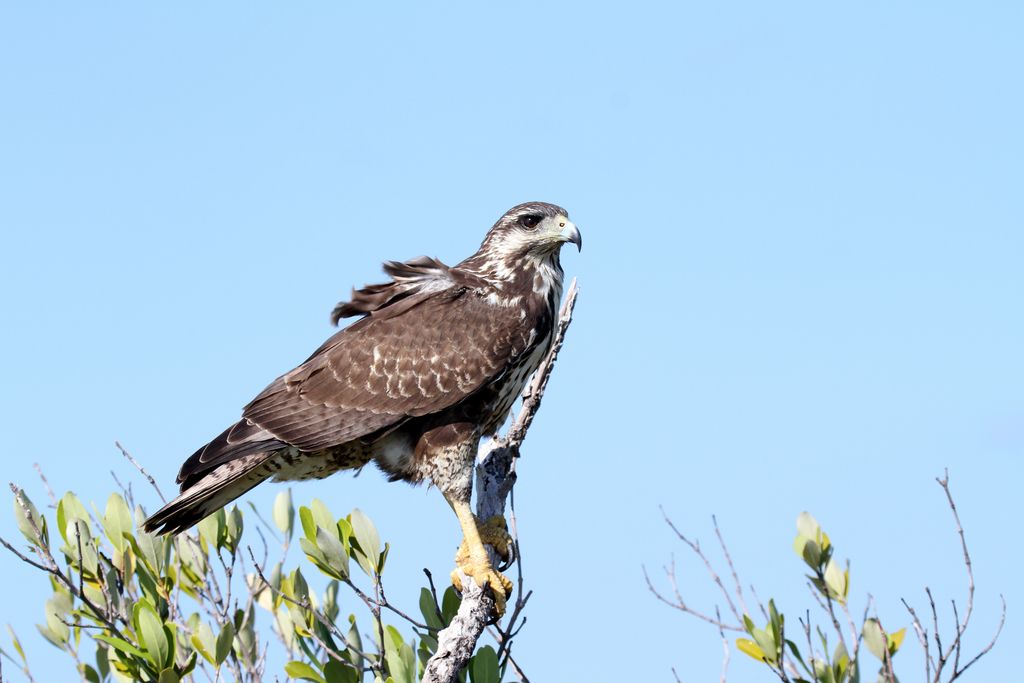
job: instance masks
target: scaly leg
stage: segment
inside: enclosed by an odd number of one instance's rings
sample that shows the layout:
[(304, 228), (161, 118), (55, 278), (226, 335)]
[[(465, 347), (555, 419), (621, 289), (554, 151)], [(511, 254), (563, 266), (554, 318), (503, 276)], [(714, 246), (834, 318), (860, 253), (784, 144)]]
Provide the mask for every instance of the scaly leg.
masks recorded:
[[(507, 556), (509, 549), (508, 544), (509, 538), (502, 519), (499, 527), (494, 518), (479, 526), (468, 502), (448, 499), (458, 518), (464, 534), (464, 539), (455, 558), (458, 569), (471, 578), (483, 589), (490, 587), (494, 598), (497, 615), (504, 615), (507, 596), (511, 594), (513, 585), (510, 580), (495, 570), (491, 564), (484, 546), (481, 532), (502, 556)], [(461, 592), (462, 584), (458, 571), (452, 571), (452, 584)]]
[[(512, 538), (508, 531), (507, 523), (504, 517), (500, 515), (496, 515), (484, 522), (480, 522), (478, 518), (474, 515), (476, 525), (482, 544), (491, 546), (504, 563), (510, 560), (512, 548)], [(469, 559), (469, 549), (464, 539), (456, 554), (456, 564), (461, 564), (462, 560)]]

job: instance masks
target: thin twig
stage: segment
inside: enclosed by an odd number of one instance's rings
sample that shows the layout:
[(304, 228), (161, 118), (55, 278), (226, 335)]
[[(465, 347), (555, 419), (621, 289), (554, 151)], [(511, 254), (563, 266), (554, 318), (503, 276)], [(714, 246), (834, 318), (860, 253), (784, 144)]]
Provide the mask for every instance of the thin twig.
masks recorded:
[(51, 502), (51, 508), (57, 508), (57, 499), (52, 488), (51, 487), (38, 462), (32, 464), (42, 482), (45, 490)]
[(888, 634), (882, 625), (881, 621), (876, 614), (875, 622), (880, 632), (884, 650), (884, 662), (885, 672), (887, 676), (887, 683), (896, 683), (895, 674), (893, 668), (892, 656), (889, 650), (889, 639)]
[(1002, 607), (1000, 621), (994, 635), (987, 645), (980, 651), (959, 670), (954, 672), (954, 676), (950, 680), (954, 680), (965, 672), (965, 671), (993, 648), (1001, 633), (1005, 624), (1006, 612), (1006, 603), (1004, 595), (1000, 595)]
[[(699, 541), (692, 541), (681, 532), (674, 524), (663, 508), (660, 508), (664, 521), (681, 541), (701, 560), (713, 582), (717, 585), (734, 617), (739, 622), (743, 621), (728, 590), (701, 547)], [(685, 612), (694, 613), (691, 609), (686, 606), (677, 589), (676, 592), (678, 608)], [(717, 625), (721, 625), (721, 621), (717, 622), (706, 615), (702, 615), (704, 620)], [(673, 560), (673, 570), (669, 578), (675, 588), (675, 573)], [(742, 627), (736, 626), (722, 626), (727, 629), (742, 631)], [(651, 588), (650, 582), (648, 581), (649, 588)]]
[(737, 598), (744, 614), (749, 613), (743, 595), (742, 586), (727, 546), (725, 542), (715, 515), (712, 515), (713, 527), (734, 582)]
[(925, 680), (930, 682), (931, 676), (931, 668), (933, 665), (933, 660), (929, 650), (930, 643), (927, 632), (924, 628), (915, 610), (905, 599), (901, 598), (901, 601), (909, 613), (912, 618), (912, 625), (924, 652), (925, 658), (926, 675)]
[[(660, 601), (669, 606), (696, 617), (721, 629), (740, 632), (744, 630), (742, 626), (728, 624), (692, 608), (682, 599), (675, 582), (674, 571), (666, 566), (665, 572), (673, 586), (673, 591), (677, 599), (670, 600), (660, 593), (654, 586), (647, 572), (646, 567), (642, 567), (645, 581), (650, 592)], [(674, 567), (674, 558), (672, 562)]]
[[(722, 640), (723, 650), (723, 658), (720, 677), (720, 683), (726, 683), (728, 669), (730, 661), (730, 650), (729, 643), (723, 628), (719, 627), (719, 634)], [(721, 622), (720, 611), (716, 604), (716, 617), (720, 623)]]
[(166, 499), (162, 493), (154, 477), (149, 474), (140, 463), (136, 461), (132, 455), (123, 447), (119, 441), (115, 441), (115, 445), (126, 459), (142, 474), (156, 491), (161, 500), (162, 503), (166, 504)]
[(18, 551), (5, 540), (0, 537), (0, 543), (20, 559), (33, 566), (52, 575), (61, 583), (92, 612), (95, 618), (103, 622), (113, 634), (120, 638), (125, 639), (117, 625), (112, 621), (107, 613), (98, 607), (61, 571), (49, 550), (48, 546), (20, 488), (11, 483), (9, 485), (31, 528), (38, 544), (39, 556), (46, 564), (40, 564), (31, 560)]
[[(306, 600), (295, 600), (274, 587), (266, 577), (261, 566), (256, 561), (251, 546), (246, 546), (255, 570), (265, 587), (285, 601), (302, 609), (309, 610), (317, 620), (323, 626), (334, 636), (343, 641), (348, 649), (371, 664), (376, 660), (378, 664), (373, 670), (383, 672), (377, 668), (380, 667), (378, 657), (373, 657), (362, 651), (351, 643), (345, 634), (340, 631), (333, 622), (327, 619)], [(339, 659), (345, 663), (350, 664), (347, 660)]]

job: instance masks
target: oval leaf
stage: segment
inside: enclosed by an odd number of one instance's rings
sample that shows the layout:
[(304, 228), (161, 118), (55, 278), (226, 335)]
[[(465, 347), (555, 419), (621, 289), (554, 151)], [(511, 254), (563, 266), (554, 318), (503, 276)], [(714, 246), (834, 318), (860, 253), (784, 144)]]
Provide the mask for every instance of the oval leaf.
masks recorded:
[(291, 661), (286, 664), (284, 668), (286, 674), (295, 679), (312, 681), (316, 683), (326, 683), (325, 679), (311, 666), (305, 662)]
[(739, 650), (760, 662), (762, 662), (766, 659), (763, 652), (759, 646), (751, 640), (744, 638), (738, 638), (736, 641), (736, 645)]
[(285, 536), (286, 541), (290, 541), (294, 527), (295, 510), (292, 502), (291, 489), (289, 488), (279, 493), (275, 499), (273, 510), (273, 518), (275, 523), (278, 528)]
[(499, 664), (496, 652), (491, 646), (487, 645), (479, 650), (473, 657), (470, 672), (472, 683), (499, 683)]
[(357, 559), (360, 565), (368, 575), (373, 575), (379, 565), (381, 546), (378, 533), (372, 521), (356, 507), (348, 517), (352, 527), (354, 539), (358, 547)]
[(157, 615), (155, 611), (146, 601), (142, 600), (136, 604), (136, 619), (140, 644), (146, 650), (147, 656), (157, 670), (162, 670), (170, 652), (170, 647), (165, 634), (162, 621)]
[(215, 648), (215, 653), (216, 665), (221, 665), (227, 658), (231, 651), (233, 642), (235, 635), (235, 631), (233, 623), (228, 621), (224, 626), (217, 638)]

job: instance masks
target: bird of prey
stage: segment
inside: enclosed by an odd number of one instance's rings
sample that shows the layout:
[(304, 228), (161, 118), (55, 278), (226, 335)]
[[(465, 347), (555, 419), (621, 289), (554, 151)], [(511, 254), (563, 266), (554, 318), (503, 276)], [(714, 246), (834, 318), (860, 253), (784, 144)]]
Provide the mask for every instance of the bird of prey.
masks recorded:
[(455, 561), (460, 569), (484, 589), (491, 588), (500, 615), (512, 584), (492, 567), (483, 545), (485, 540), (505, 554), (508, 534), (502, 517), (478, 523), (470, 508), (473, 472), (480, 439), (495, 434), (552, 343), (564, 275), (559, 260), (561, 245), (572, 242), (581, 250), (582, 236), (563, 208), (535, 201), (511, 208), (490, 229), (477, 252), (454, 267), (428, 257), (383, 264), (392, 281), (354, 290), (350, 301), (337, 304), (331, 322), (359, 315), (360, 319), (333, 335), (303, 363), (275, 380), (242, 410), (242, 418), (187, 459), (179, 471), (180, 495), (144, 522), (146, 531), (180, 533), (267, 479), (286, 481), (325, 477), (340, 470), (357, 469), (372, 461), (393, 480), (434, 483), (449, 503), (460, 521), (464, 540)]

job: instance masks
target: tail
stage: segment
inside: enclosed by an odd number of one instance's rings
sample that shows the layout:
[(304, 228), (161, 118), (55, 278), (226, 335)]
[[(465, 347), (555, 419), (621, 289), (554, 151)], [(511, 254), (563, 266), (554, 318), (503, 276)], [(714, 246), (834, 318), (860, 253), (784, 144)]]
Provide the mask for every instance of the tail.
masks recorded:
[(147, 519), (143, 524), (144, 530), (151, 533), (176, 534), (186, 530), (242, 495), (276, 472), (271, 465), (274, 452), (260, 452), (242, 456), (214, 468), (182, 491), (180, 495)]

